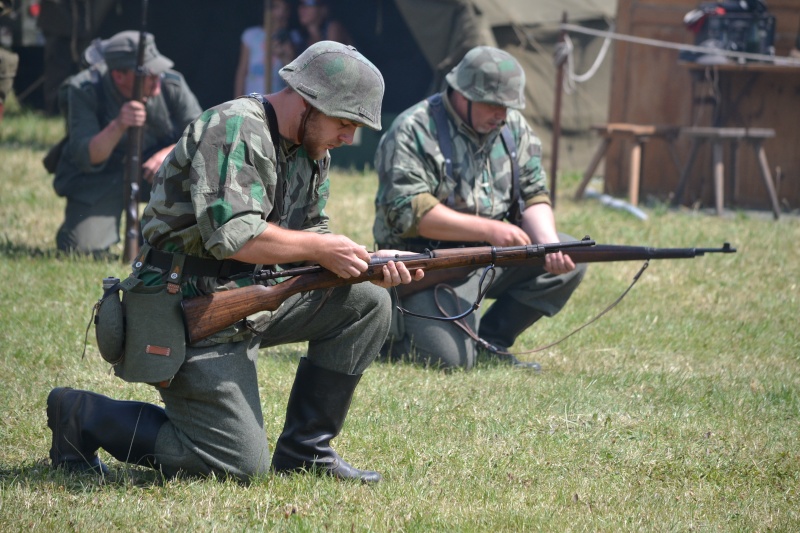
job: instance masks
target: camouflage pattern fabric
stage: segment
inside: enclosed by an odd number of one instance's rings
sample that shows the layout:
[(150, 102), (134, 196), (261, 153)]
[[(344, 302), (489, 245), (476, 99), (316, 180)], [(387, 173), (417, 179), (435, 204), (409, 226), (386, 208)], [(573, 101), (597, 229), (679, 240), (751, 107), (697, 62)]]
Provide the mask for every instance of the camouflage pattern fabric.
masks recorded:
[(449, 86), (463, 94), (467, 99), (476, 102), (498, 105), (520, 110), (525, 107), (524, 89), (526, 84), (524, 71), (514, 57), (505, 51), (489, 46), (480, 46), (471, 49), (446, 77)]
[[(243, 97), (208, 109), (184, 131), (183, 135), (156, 175), (150, 201), (145, 210), (142, 220), (143, 236), (148, 243), (163, 251), (224, 260), (237, 252), (244, 244), (264, 231), (267, 226), (266, 220), (274, 208), (278, 179), (283, 179), (284, 201), (278, 224), (282, 228), (329, 233), (328, 218), (324, 210), (329, 194), (329, 155), (321, 161), (310, 160), (303, 146), (291, 146), (282, 138), (280, 154), (276, 155), (262, 103), (257, 98)], [(217, 278), (199, 278), (184, 284), (184, 293), (189, 296), (252, 283), (251, 278), (219, 286)]]
[[(498, 130), (485, 135), (479, 135), (456, 115), (445, 93), (442, 94), (453, 144), (453, 170), (455, 178), (445, 176), (445, 162), (439, 147), (436, 126), (427, 100), (420, 102), (399, 116), (381, 139), (376, 154), (375, 165), (379, 178), (373, 234), (377, 245), (382, 248), (405, 249), (409, 247), (406, 239), (418, 237), (418, 224), (423, 215), (438, 203), (444, 203), (451, 190), (455, 189), (455, 205), (449, 206), (459, 212), (501, 220), (508, 210), (511, 200), (511, 163)], [(521, 194), (526, 206), (541, 202), (550, 203), (541, 157), (541, 142), (518, 111), (508, 110), (507, 122), (518, 148)]]

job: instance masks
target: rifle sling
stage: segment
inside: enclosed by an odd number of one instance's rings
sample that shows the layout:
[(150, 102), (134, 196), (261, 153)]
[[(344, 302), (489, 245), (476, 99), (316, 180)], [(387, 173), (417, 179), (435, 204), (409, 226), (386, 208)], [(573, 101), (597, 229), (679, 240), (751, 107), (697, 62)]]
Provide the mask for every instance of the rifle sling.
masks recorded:
[[(649, 259), (644, 262), (640, 269), (635, 275), (631, 283), (619, 297), (590, 320), (557, 340), (530, 350), (512, 352), (499, 349), (483, 339), (463, 321), (465, 317), (477, 309), (483, 296), (479, 294), (479, 299), (475, 303), (470, 311), (462, 313), (459, 307), (458, 297), (453, 287), (445, 283), (439, 283), (434, 288), (434, 300), (442, 317), (424, 316), (411, 313), (415, 317), (444, 321), (449, 321), (462, 330), (465, 334), (482, 347), (497, 354), (515, 356), (536, 353), (557, 345), (595, 322), (618, 305), (638, 281), (649, 265)], [(454, 300), (457, 316), (449, 316), (440, 302), (438, 294), (439, 290), (447, 291)], [(409, 312), (401, 309), (401, 312)]]
[[(186, 255), (183, 267), (183, 276), (196, 276), (220, 278), (229, 278), (241, 274), (253, 274), (256, 265), (232, 260), (218, 260)], [(174, 254), (151, 248), (148, 253), (146, 262), (151, 265), (163, 270), (168, 271), (172, 268)]]
[(512, 199), (506, 217), (511, 223), (519, 226), (521, 224), (522, 214), (525, 209), (525, 202), (522, 200), (519, 181), (520, 171), (519, 163), (517, 157), (517, 148), (509, 127), (504, 124), (500, 132), (502, 141), (511, 162), (512, 178)]

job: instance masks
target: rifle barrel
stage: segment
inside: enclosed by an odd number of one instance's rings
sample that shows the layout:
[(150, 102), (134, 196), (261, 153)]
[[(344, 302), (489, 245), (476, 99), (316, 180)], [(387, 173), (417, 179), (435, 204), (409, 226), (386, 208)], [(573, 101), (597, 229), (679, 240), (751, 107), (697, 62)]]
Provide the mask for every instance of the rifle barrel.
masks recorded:
[[(127, 135), (126, 155), (127, 157), (124, 176), (123, 197), (126, 206), (125, 213), (125, 239), (122, 260), (129, 263), (139, 254), (139, 236), (141, 231), (139, 217), (139, 193), (141, 177), (143, 130), (140, 126), (128, 128)], [(143, 88), (145, 75), (143, 67), (145, 53), (148, 0), (142, 0), (141, 24), (137, 52), (135, 76), (132, 91), (132, 100), (143, 101)]]
[[(542, 257), (546, 254), (558, 250), (563, 251), (594, 246), (596, 242), (585, 236), (582, 240), (559, 243), (537, 244), (508, 247), (495, 247), (489, 246), (475, 247), (447, 248), (413, 254), (397, 254), (391, 257), (373, 256), (370, 261), (370, 267), (381, 266), (391, 261), (402, 262), (410, 269), (438, 270), (452, 268), (447, 259), (463, 263), (466, 252), (477, 267), (497, 262), (503, 264), (518, 260), (522, 261), (537, 257)], [(265, 269), (253, 275), (257, 281), (319, 273), (327, 270), (318, 264), (283, 270), (277, 270)]]
[(570, 251), (565, 253), (571, 257), (573, 261), (578, 263), (623, 261), (632, 260), (670, 259), (692, 258), (709, 253), (735, 253), (736, 249), (731, 247), (730, 243), (724, 243), (723, 247), (719, 248), (660, 248), (618, 245), (609, 245), (599, 244), (589, 249)]

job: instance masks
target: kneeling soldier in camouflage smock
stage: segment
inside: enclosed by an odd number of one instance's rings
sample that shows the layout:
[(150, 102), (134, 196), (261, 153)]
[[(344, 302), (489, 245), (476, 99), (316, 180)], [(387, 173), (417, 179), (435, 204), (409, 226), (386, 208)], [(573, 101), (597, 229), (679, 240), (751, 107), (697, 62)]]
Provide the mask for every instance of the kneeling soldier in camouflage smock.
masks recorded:
[[(482, 46), (472, 49), (446, 77), (449, 88), (402, 113), (380, 141), (375, 162), (380, 179), (373, 234), (378, 245), (415, 251), (473, 245), (513, 246), (558, 242), (573, 238), (557, 233), (541, 159), (541, 143), (518, 110), (524, 107), (525, 74), (518, 62), (509, 54), (494, 47)], [(488, 297), (497, 299), (483, 316), (473, 313), (457, 325), (452, 322), (437, 322), (395, 313), (392, 331), (384, 351), (394, 357), (408, 356), (430, 364), (469, 369), (474, 365), (479, 344), (474, 338), (482, 338), (481, 346), (490, 345), (486, 353), (493, 353), (514, 364), (525, 366), (507, 351), (522, 332), (543, 316), (553, 316), (564, 306), (582, 278), (586, 266), (577, 266), (563, 253), (548, 254), (543, 268), (499, 267)], [(412, 312), (428, 316), (442, 316), (440, 304), (451, 317), (469, 308), (478, 296), (480, 271), (451, 285), (454, 292), (440, 291), (433, 287), (402, 299), (401, 305)]]
[[(389, 327), (391, 315), (388, 287), (413, 281), (405, 265), (388, 262), (381, 281), (291, 295), (278, 309), (241, 322), (186, 349), (185, 361), (170, 382), (158, 387), (166, 409), (139, 402), (120, 402), (89, 392), (58, 388), (48, 398), (48, 422), (53, 431), (51, 458), (56, 467), (104, 469), (96, 454), (101, 447), (123, 462), (152, 465), (169, 474), (228, 475), (245, 480), (269, 471), (287, 472), (308, 469), (340, 478), (378, 482), (380, 473), (351, 467), (329, 446), (343, 426), (357, 382), (378, 353)], [(279, 72), (289, 87), (276, 94), (242, 97), (207, 110), (189, 126), (157, 174), (153, 194), (143, 216), (144, 264), (133, 272), (149, 287), (168, 283), (174, 258), (186, 253), (180, 289), (184, 296), (206, 294), (252, 283), (252, 278), (235, 276), (260, 266), (307, 262), (319, 264), (345, 279), (366, 271), (372, 254), (349, 238), (331, 233), (325, 211), (329, 190), (329, 149), (351, 143), (357, 127), (379, 129), (384, 83), (380, 72), (354, 48), (327, 40), (313, 45)], [(262, 416), (256, 370), (259, 347), (308, 341), (307, 357), (301, 358), (288, 403), (284, 428), (271, 459)]]

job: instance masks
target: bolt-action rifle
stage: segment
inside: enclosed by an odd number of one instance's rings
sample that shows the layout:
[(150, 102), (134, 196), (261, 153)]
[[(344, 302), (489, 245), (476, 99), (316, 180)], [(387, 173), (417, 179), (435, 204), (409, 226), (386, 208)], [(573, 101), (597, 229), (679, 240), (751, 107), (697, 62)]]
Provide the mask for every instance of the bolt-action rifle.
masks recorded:
[[(128, 127), (127, 135), (126, 156), (126, 163), (124, 176), (123, 197), (125, 208), (125, 236), (122, 260), (128, 263), (132, 262), (139, 252), (140, 227), (139, 218), (139, 194), (141, 182), (143, 127)], [(147, 0), (142, 0), (142, 17), (137, 54), (136, 67), (131, 100), (143, 101), (143, 87), (145, 75), (143, 66), (145, 51), (146, 31)]]
[(397, 255), (393, 257), (373, 257), (367, 270), (359, 276), (345, 279), (318, 265), (282, 270), (262, 270), (252, 275), (257, 282), (285, 278), (289, 278), (275, 285), (256, 284), (231, 290), (185, 299), (182, 303), (188, 343), (195, 343), (236, 323), (257, 312), (276, 310), (289, 296), (310, 290), (324, 289), (383, 279), (382, 266), (389, 261), (403, 262), (409, 271), (421, 269), (427, 273), (422, 280), (397, 287), (417, 291), (448, 280), (458, 279), (481, 267), (506, 266), (542, 266), (548, 253), (565, 252), (577, 263), (659, 259), (691, 258), (709, 253), (732, 253), (737, 251), (726, 242), (722, 248), (655, 248), (631, 246), (597, 245), (588, 236), (579, 241), (508, 247), (487, 246), (440, 249), (417, 254)]

